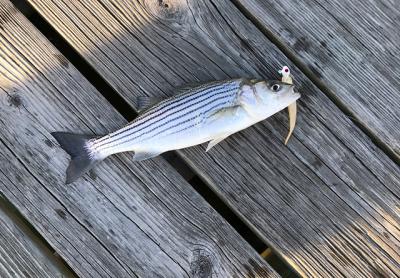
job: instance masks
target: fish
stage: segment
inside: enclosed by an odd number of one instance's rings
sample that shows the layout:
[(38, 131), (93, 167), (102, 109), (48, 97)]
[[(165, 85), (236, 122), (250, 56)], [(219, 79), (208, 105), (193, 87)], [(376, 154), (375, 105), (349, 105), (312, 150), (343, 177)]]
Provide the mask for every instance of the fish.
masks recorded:
[(231, 135), (267, 118), (295, 102), (301, 96), (292, 85), (276, 80), (263, 80), (239, 78), (228, 80), (212, 82), (179, 91), (171, 97), (165, 99), (154, 104), (150, 101), (141, 101), (149, 104), (149, 107), (145, 107), (136, 118), (125, 126), (113, 132), (103, 136), (84, 135), (65, 132), (55, 132), (51, 133), (65, 151), (70, 155), (71, 159), (66, 172), (66, 184), (72, 183), (91, 169), (99, 162), (111, 155), (124, 152), (133, 152), (133, 161), (140, 161), (152, 158), (168, 151), (181, 149), (208, 142), (206, 152)]

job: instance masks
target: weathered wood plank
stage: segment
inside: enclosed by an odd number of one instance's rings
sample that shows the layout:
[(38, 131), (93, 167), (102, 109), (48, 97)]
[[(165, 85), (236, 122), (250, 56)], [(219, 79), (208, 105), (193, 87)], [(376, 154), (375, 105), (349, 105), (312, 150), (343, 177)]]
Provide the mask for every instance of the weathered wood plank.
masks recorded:
[(400, 219), (399, 215), (400, 169), (384, 154), (320, 91), (297, 69), (228, 1), (117, 1), (81, 2), (42, 0), (30, 2), (106, 80), (124, 97), (134, 104), (138, 95), (169, 95), (176, 86), (189, 82), (202, 81), (241, 76), (277, 76), (276, 71), (284, 64), (291, 66), (303, 96), (299, 103), (299, 117), (295, 136), (286, 148), (282, 143), (287, 127), (283, 124), (287, 119), (282, 113), (223, 142), (206, 154), (201, 146), (178, 152), (203, 179), (269, 244), (301, 274), (313, 276), (374, 276), (379, 274), (393, 276), (399, 273)]
[(370, 0), (364, 1), (344, 0), (325, 1), (321, 0), (303, 1), (293, 1), (235, 0), (257, 20), (263, 26), (274, 33), (316, 75), (334, 94), (336, 98), (352, 112), (354, 118), (373, 134), (400, 160), (400, 115), (399, 111), (400, 103), (399, 93), (400, 89), (400, 30), (399, 26), (400, 16), (400, 1), (382, 1)]
[(0, 127), (0, 192), (11, 201), (80, 277), (208, 277), (213, 276), (224, 277), (257, 275), (274, 277), (278, 276), (260, 256), (233, 229), (226, 221), (214, 211), (172, 167), (161, 158), (138, 164), (133, 163), (129, 154), (112, 158), (102, 163), (86, 177), (70, 186), (64, 185), (68, 157), (57, 145), (49, 132), (57, 130), (73, 130), (77, 132), (103, 134), (122, 125), (126, 122), (58, 51), (6, 0), (0, 0), (0, 106), (1, 110)]
[(20, 219), (18, 219), (11, 209), (5, 206), (5, 200), (0, 196), (0, 277), (6, 278), (9, 277), (75, 277), (57, 257), (37, 238), (23, 223)]

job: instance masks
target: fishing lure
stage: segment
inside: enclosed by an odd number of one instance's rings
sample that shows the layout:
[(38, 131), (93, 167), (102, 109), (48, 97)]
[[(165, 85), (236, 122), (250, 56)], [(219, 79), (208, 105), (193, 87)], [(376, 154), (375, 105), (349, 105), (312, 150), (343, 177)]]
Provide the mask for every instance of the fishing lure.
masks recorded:
[[(288, 106), (289, 124), (289, 131), (287, 136), (285, 140), (285, 145), (287, 145), (288, 141), (292, 134), (293, 133), (296, 122), (297, 114), (297, 106), (296, 101), (295, 101)], [(284, 66), (279, 72), (282, 76), (282, 82), (284, 82), (288, 84), (293, 84), (293, 81), (291, 76), (290, 69), (286, 66)]]

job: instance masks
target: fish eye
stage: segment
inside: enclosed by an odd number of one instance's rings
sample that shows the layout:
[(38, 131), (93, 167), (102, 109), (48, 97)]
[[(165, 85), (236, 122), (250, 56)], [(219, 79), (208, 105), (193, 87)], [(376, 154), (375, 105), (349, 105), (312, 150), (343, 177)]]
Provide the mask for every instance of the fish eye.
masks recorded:
[(276, 84), (275, 83), (272, 87), (272, 91), (277, 92), (280, 90), (280, 85)]

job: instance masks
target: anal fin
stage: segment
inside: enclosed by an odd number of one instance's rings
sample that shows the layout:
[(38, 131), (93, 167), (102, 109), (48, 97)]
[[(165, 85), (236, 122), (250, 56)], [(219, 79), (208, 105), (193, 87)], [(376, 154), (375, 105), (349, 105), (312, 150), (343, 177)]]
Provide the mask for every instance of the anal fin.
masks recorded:
[(136, 161), (140, 161), (152, 158), (162, 153), (160, 152), (156, 152), (152, 151), (154, 152), (135, 152), (133, 156), (133, 160)]
[(221, 136), (210, 141), (206, 149), (206, 153), (207, 152), (216, 145), (225, 139), (232, 134), (225, 134)]

